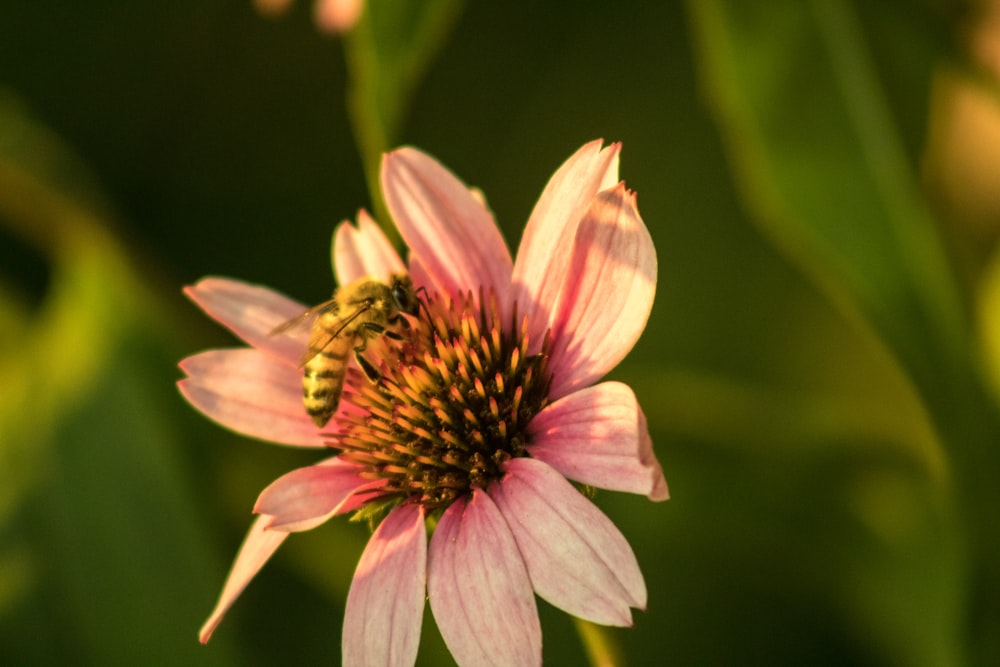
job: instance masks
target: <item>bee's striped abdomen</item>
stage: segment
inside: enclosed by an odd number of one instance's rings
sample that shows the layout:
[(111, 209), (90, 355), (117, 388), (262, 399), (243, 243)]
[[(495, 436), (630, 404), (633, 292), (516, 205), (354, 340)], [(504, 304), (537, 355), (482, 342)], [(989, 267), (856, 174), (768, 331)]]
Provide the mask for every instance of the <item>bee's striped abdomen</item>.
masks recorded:
[(304, 364), (303, 387), (303, 403), (307, 412), (317, 426), (323, 427), (337, 410), (343, 387), (354, 336), (341, 334), (331, 339), (328, 327), (322, 318), (315, 323), (309, 351), (313, 356)]
[(330, 300), (315, 306), (276, 327), (270, 336), (294, 329), (301, 324), (311, 322), (311, 329), (308, 347), (300, 362), (303, 369), (303, 402), (307, 413), (318, 427), (323, 428), (337, 411), (347, 373), (351, 351), (367, 377), (374, 382), (378, 376), (377, 368), (362, 356), (369, 338), (384, 334), (400, 340), (400, 336), (388, 329), (403, 322), (403, 315), (416, 316), (419, 302), (411, 280), (404, 274), (393, 274), (391, 285), (372, 278), (361, 278), (340, 288)]

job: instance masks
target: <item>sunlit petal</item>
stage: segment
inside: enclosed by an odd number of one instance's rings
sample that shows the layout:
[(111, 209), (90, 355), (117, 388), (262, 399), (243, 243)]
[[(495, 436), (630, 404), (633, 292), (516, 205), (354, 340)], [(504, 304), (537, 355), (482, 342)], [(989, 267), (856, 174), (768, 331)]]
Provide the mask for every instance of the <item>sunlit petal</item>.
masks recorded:
[(481, 285), (487, 292), (492, 288), (502, 302), (506, 301), (510, 286), (512, 262), (508, 249), (490, 213), (470, 192), (467, 186), (430, 156), (412, 148), (402, 148), (386, 155), (383, 160), (382, 181), (388, 208), (411, 252), (419, 257), (438, 289), (454, 295), (472, 290), (475, 295)]
[(333, 264), (338, 285), (344, 285), (364, 277), (374, 277), (385, 281), (393, 273), (405, 273), (406, 269), (398, 254), (382, 231), (366, 211), (362, 210), (358, 212), (358, 225), (354, 226), (347, 220), (337, 226), (332, 247)]
[(304, 306), (268, 288), (226, 278), (208, 277), (184, 289), (184, 293), (210, 316), (228, 328), (252, 346), (276, 356), (291, 365), (296, 365), (307, 345), (308, 331), (291, 331), (281, 335), (270, 335), (275, 328), (304, 311)]
[(518, 302), (518, 312), (528, 318), (532, 340), (540, 342), (545, 331), (550, 325), (551, 309), (557, 300), (559, 292), (570, 277), (565, 274), (569, 268), (576, 231), (595, 196), (601, 191), (611, 188), (618, 182), (618, 158), (621, 145), (616, 143), (602, 149), (602, 140), (586, 143), (564, 163), (550, 179), (533, 210), (523, 234), (514, 266), (512, 298)]
[[(355, 491), (372, 483), (361, 475), (363, 468), (335, 457), (319, 464), (294, 470), (273, 481), (260, 495), (254, 508), (255, 513), (268, 515), (273, 517), (267, 528), (291, 532), (311, 529), (333, 515), (356, 509), (363, 501), (363, 497), (352, 504), (347, 502)], [(384, 485), (384, 480), (376, 483)]]
[(511, 532), (493, 501), (482, 490), (475, 490), (470, 501), (457, 500), (444, 513), (431, 540), (428, 579), (428, 594), (431, 607), (442, 635), (456, 661), (462, 665), (532, 665), (541, 663), (541, 630), (531, 584)]
[(211, 350), (184, 359), (179, 366), (189, 377), (178, 382), (181, 392), (193, 406), (221, 425), (248, 436), (281, 444), (311, 447), (326, 447), (326, 442), (305, 411), (302, 402), (301, 372), (273, 357), (251, 348)]
[(657, 262), (651, 237), (637, 210), (634, 195), (621, 184), (612, 190), (602, 192), (594, 199), (576, 233), (571, 260), (552, 320), (553, 349), (551, 369), (553, 374), (552, 397), (558, 398), (599, 379), (618, 364), (631, 349), (645, 328), (655, 295)]
[(632, 624), (630, 607), (644, 609), (646, 604), (646, 587), (636, 559), (628, 543), (612, 522), (558, 473), (545, 463), (528, 458), (516, 458), (507, 463), (508, 473), (501, 482), (491, 486), (489, 493), (496, 502), (513, 534), (528, 570), (535, 592), (553, 605), (581, 618), (605, 625), (628, 626)]
[(427, 544), (423, 508), (418, 505), (403, 505), (393, 510), (374, 532), (358, 564), (347, 599), (342, 639), (343, 665), (389, 665), (410, 666), (414, 664), (418, 649), (424, 605), (427, 564)]
[(539, 412), (528, 426), (529, 442), (528, 450), (534, 458), (544, 461), (568, 478), (591, 486), (646, 495), (652, 500), (665, 500), (668, 496), (667, 486), (659, 463), (653, 451), (645, 417), (632, 390), (620, 382), (604, 382), (575, 392), (554, 402)]
[(216, 606), (199, 632), (199, 638), (202, 643), (207, 642), (226, 613), (251, 580), (281, 544), (287, 536), (287, 532), (267, 530), (265, 527), (270, 517), (262, 516), (255, 521), (241, 546)]

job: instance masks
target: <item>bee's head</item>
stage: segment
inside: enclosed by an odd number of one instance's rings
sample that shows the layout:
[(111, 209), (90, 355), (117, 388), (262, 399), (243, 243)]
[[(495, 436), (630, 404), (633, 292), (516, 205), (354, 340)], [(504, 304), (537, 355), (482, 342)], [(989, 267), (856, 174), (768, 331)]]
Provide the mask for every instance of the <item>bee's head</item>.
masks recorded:
[(415, 316), (419, 313), (420, 302), (410, 277), (405, 274), (393, 274), (390, 285), (392, 297), (395, 305), (399, 311), (408, 315)]

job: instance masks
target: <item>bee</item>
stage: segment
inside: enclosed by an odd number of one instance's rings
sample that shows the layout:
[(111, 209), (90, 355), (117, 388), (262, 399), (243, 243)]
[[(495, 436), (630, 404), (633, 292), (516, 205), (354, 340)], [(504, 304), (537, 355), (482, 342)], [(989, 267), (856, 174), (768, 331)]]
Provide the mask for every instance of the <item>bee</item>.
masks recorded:
[(392, 274), (389, 283), (373, 278), (363, 278), (350, 283), (335, 291), (332, 298), (279, 325), (270, 335), (277, 335), (311, 321), (311, 329), (308, 347), (299, 364), (303, 369), (303, 402), (306, 411), (318, 427), (323, 427), (337, 410), (347, 371), (351, 349), (358, 364), (367, 377), (373, 382), (379, 380), (380, 372), (363, 354), (370, 338), (381, 334), (400, 341), (403, 337), (390, 327), (408, 326), (403, 314), (416, 316), (421, 305), (410, 277), (404, 274)]

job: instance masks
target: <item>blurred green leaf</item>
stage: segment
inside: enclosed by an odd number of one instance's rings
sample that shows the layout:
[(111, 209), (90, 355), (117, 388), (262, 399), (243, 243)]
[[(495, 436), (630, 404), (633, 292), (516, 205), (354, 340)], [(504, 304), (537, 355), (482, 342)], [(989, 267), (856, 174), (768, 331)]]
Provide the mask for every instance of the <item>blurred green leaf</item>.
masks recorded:
[[(902, 392), (888, 393), (874, 405), (867, 391), (802, 392), (694, 373), (666, 372), (636, 382), (657, 443), (670, 442), (668, 474), (675, 500), (684, 503), (681, 512), (666, 511), (670, 546), (646, 561), (655, 563), (649, 586), (687, 598), (697, 594), (715, 602), (705, 609), (686, 609), (670, 620), (682, 637), (719, 616), (747, 620), (732, 630), (732, 646), (714, 646), (701, 654), (707, 663), (962, 665), (963, 555), (951, 497), (952, 481), (926, 416), (914, 396)], [(643, 518), (631, 519), (615, 518), (627, 534), (642, 534)], [(760, 642), (754, 635), (770, 635), (782, 626), (787, 642)], [(762, 651), (741, 655), (733, 651)]]
[[(940, 379), (942, 363), (961, 365), (967, 339), (967, 324), (954, 279), (906, 153), (871, 54), (869, 39), (848, 0), (814, 0), (772, 3), (719, 0), (689, 2), (703, 82), (726, 139), (746, 205), (766, 233), (846, 311), (860, 315), (876, 327), (923, 389)], [(914, 58), (914, 67), (924, 67), (928, 58)]]
[[(812, 0), (782, 3), (701, 0), (689, 2), (703, 83), (726, 140), (744, 202), (761, 228), (861, 329), (873, 328), (901, 364), (925, 406), (957, 479), (951, 487), (963, 511), (961, 530), (943, 531), (968, 549), (967, 579), (957, 579), (966, 598), (961, 613), (969, 615), (971, 652), (987, 662), (998, 647), (986, 648), (1000, 623), (1000, 570), (995, 554), (1000, 545), (1000, 527), (994, 518), (1000, 499), (993, 473), (1000, 465), (996, 441), (1000, 426), (1000, 414), (986, 398), (973, 350), (968, 308), (915, 177), (914, 159), (907, 156), (900, 123), (888, 103), (888, 91), (873, 55), (880, 34), (854, 14), (856, 4), (847, 0)], [(896, 64), (927, 90), (935, 54), (922, 51)], [(927, 632), (914, 639), (928, 642), (927, 651), (912, 658), (929, 661), (940, 647)], [(926, 93), (903, 101), (911, 107), (926, 107)], [(910, 12), (931, 12), (924, 3), (904, 3)]]
[(386, 212), (380, 185), (381, 154), (395, 146), (412, 97), (430, 63), (442, 46), (461, 9), (462, 0), (429, 0), (418, 2), (368, 2), (361, 20), (345, 37), (346, 60), (350, 78), (348, 96), (350, 118), (364, 167), (375, 215), (391, 239), (398, 243), (399, 236)]
[(984, 372), (998, 402), (1000, 402), (1000, 252), (995, 252), (983, 276), (978, 302), (978, 313), (981, 336), (981, 347), (984, 360)]
[(229, 664), (232, 648), (223, 642), (209, 651), (197, 644), (196, 629), (215, 592), (209, 583), (214, 563), (199, 512), (183, 482), (178, 435), (167, 417), (167, 400), (177, 400), (164, 376), (173, 372), (173, 352), (167, 352), (170, 326), (157, 299), (143, 283), (94, 202), (98, 200), (81, 167), (56, 138), (35, 123), (25, 111), (5, 96), (0, 103), (0, 220), (8, 233), (43, 256), (49, 275), (39, 303), (34, 308), (10, 286), (2, 291), (15, 305), (2, 308), (3, 340), (0, 365), (4, 379), (0, 401), (0, 639), (5, 659), (15, 663), (140, 664)]
[(851, 442), (863, 441), (890, 457), (898, 458), (902, 467), (918, 469), (926, 479), (935, 498), (941, 503), (950, 495), (953, 482), (950, 470), (925, 411), (913, 395), (901, 390), (891, 377), (875, 378), (873, 391), (861, 386), (853, 390), (794, 390), (694, 372), (674, 371), (645, 375), (632, 383), (641, 394), (648, 397), (651, 426), (689, 437), (706, 438), (723, 445), (740, 448), (750, 448), (762, 455), (779, 459), (789, 456), (826, 456), (824, 449), (809, 450), (810, 446), (840, 448)]

